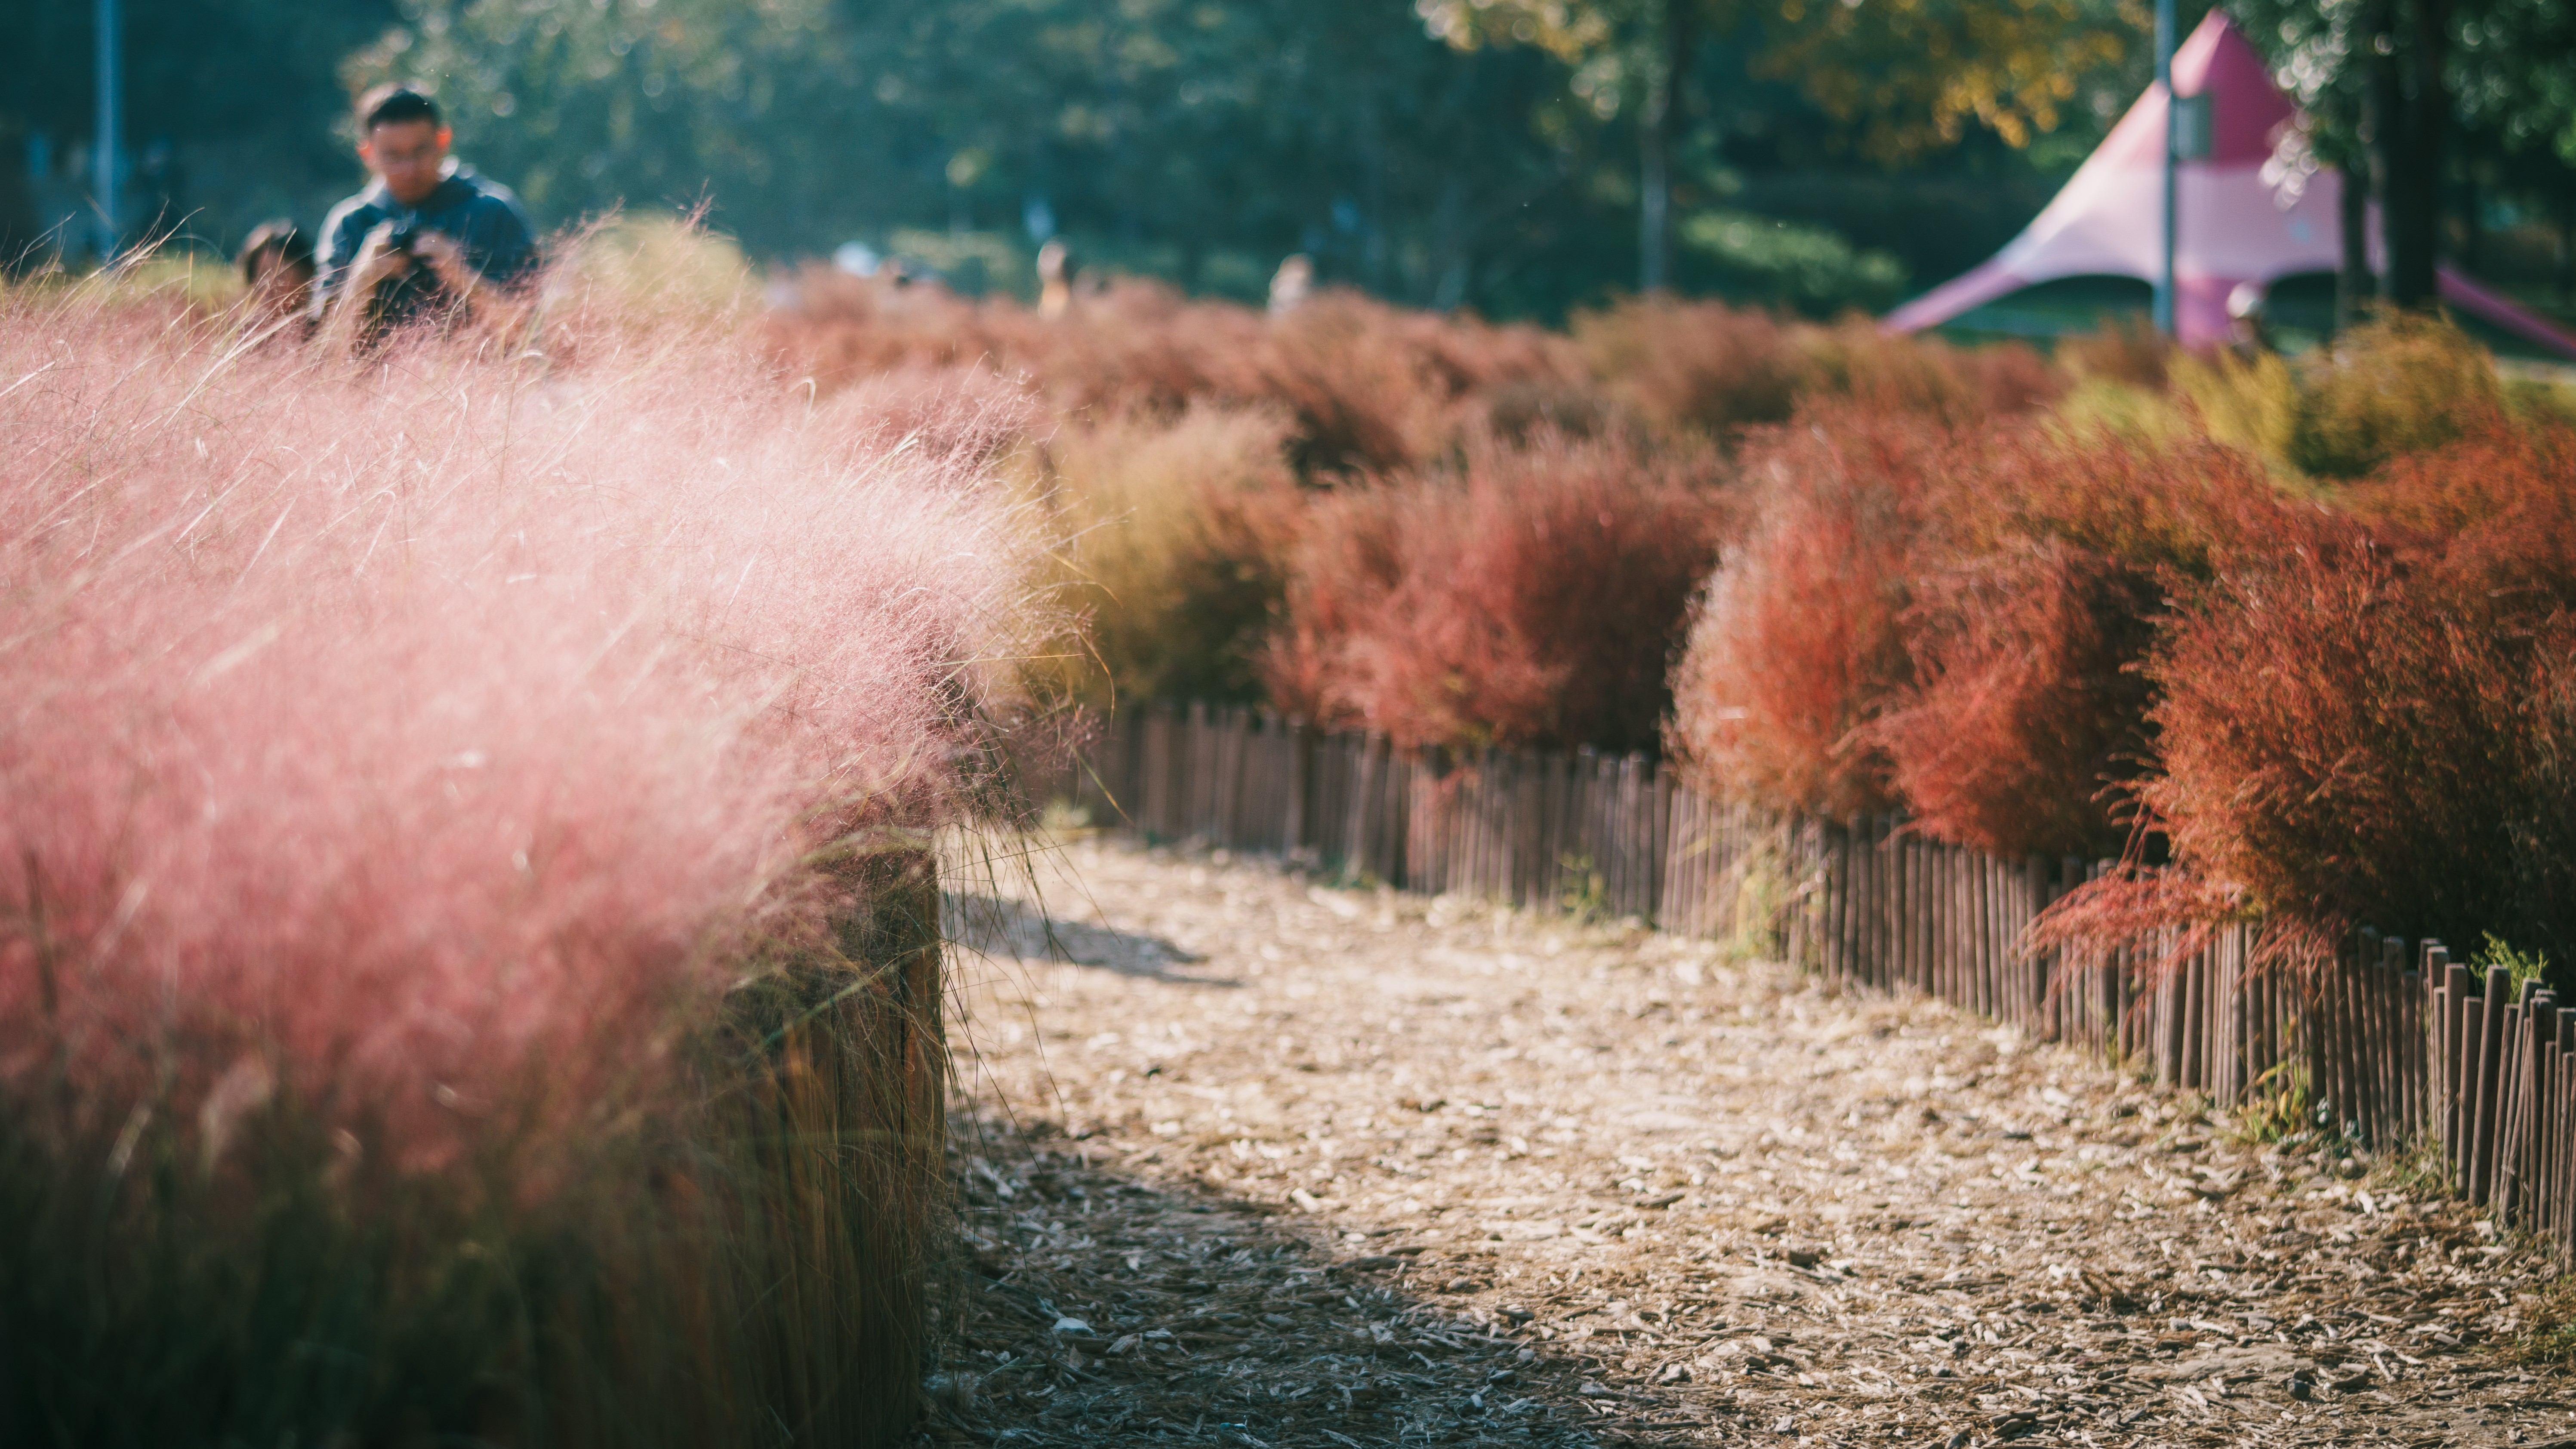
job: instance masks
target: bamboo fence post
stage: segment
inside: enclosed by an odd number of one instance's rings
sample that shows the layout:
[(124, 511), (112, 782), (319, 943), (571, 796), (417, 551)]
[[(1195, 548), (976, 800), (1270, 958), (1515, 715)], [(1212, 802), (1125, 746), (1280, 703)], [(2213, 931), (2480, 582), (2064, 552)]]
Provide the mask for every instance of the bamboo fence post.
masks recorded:
[(1313, 740), (1303, 717), (1290, 717), (1283, 728), (1288, 774), (1283, 803), (1282, 839), (1285, 852), (1293, 857), (1300, 855), (1310, 846), (1311, 812), (1309, 800), (1313, 766)]
[[(2089, 1047), (2097, 1046), (2100, 1038), (2095, 1020), (2100, 1006), (2099, 987), (2094, 975), (2097, 968), (2074, 953), (2062, 950), (2056, 954), (2056, 969), (2063, 979), (2060, 990), (2064, 998), (2060, 1008), (2061, 1029), (2074, 1040)], [(2060, 858), (2053, 895), (2060, 898), (2080, 888), (2086, 880), (2085, 866), (2077, 857), (2068, 856)]]
[(2376, 979), (2380, 940), (2374, 929), (2358, 940), (2351, 964), (2351, 984), (2354, 1018), (2353, 1059), (2365, 1139), (2375, 1147), (2385, 1147), (2387, 1140), (2382, 1103)]
[(2006, 993), (1999, 939), (2001, 881), (1998, 860), (1982, 850), (1972, 853), (1975, 899), (1976, 954), (1978, 965), (1980, 1015), (1999, 1022), (2009, 1021), (2011, 1006)]
[(1958, 847), (1944, 844), (1941, 848), (1941, 887), (1939, 897), (1942, 967), (1941, 998), (1955, 1006), (1964, 1005), (1963, 945), (1961, 940), (1963, 879), (1962, 852)]
[(2500, 1215), (2511, 1222), (2527, 1196), (2530, 1147), (2530, 1093), (2540, 1026), (2539, 1011), (2541, 994), (2536, 981), (2526, 981), (2511, 1015), (2512, 1040), (2506, 1057), (2503, 1116), (2505, 1134), (2499, 1146)]
[(2366, 927), (2360, 931), (2353, 961), (2356, 1026), (2356, 1065), (2362, 1078), (2358, 1090), (2365, 1136), (2375, 1147), (2386, 1143), (2380, 1122), (2379, 1041), (2375, 981), (2382, 940), (2377, 929)]
[(2446, 999), (2442, 1023), (2441, 1068), (2441, 1127), (2446, 1158), (2453, 1164), (2455, 1180), (2460, 1177), (2457, 1168), (2467, 1154), (2464, 1144), (2469, 1123), (2463, 1111), (2463, 1064), (2467, 1059), (2463, 1026), (2473, 976), (2467, 963), (2443, 961)]
[(2518, 1176), (2525, 1224), (2536, 1227), (2543, 1222), (2547, 1203), (2541, 1189), (2547, 1182), (2553, 1143), (2542, 1115), (2551, 1101), (2550, 1054), (2557, 1035), (2557, 1002), (2554, 992), (2542, 989), (2534, 996), (2530, 1013), (2528, 1057), (2522, 1114), (2524, 1144)]
[(1878, 941), (1878, 987), (1882, 990), (1895, 990), (1906, 981), (1906, 821), (1903, 815), (1879, 815), (1878, 820)]
[(1536, 856), (1543, 780), (1538, 755), (1512, 749), (1501, 753), (1505, 775), (1505, 790), (1497, 795), (1497, 809), (1501, 812), (1493, 826), (1494, 861), (1500, 897), (1516, 907), (1526, 906), (1531, 899), (1530, 864)]
[(2154, 998), (2156, 1011), (2155, 1036), (2159, 1082), (2169, 1088), (2181, 1086), (2182, 1026), (2180, 1005), (2185, 973), (2171, 969), (2162, 958), (2170, 948), (2161, 938), (2156, 945), (2159, 958), (2155, 968), (2159, 979)]
[(1995, 875), (1993, 858), (1981, 851), (1970, 852), (1971, 917), (1975, 971), (1977, 1013), (1990, 1019), (2001, 1019), (2004, 1011), (1995, 942)]
[(1185, 840), (1203, 840), (1210, 834), (1206, 817), (1212, 791), (1208, 787), (1213, 773), (1209, 747), (1208, 708), (1204, 701), (1190, 701), (1183, 710), (1178, 752), (1179, 786), (1175, 836)]
[(1691, 871), (1692, 860), (1684, 839), (1692, 832), (1695, 798), (1686, 790), (1675, 790), (1667, 804), (1662, 869), (1662, 899), (1659, 904), (1659, 922), (1663, 928), (1687, 935), (1702, 934), (1697, 928)]
[(2383, 1146), (2376, 1128), (2371, 1077), (2367, 962), (2356, 940), (2343, 962), (2344, 1027), (2342, 1057), (2353, 1105), (2352, 1118), (2357, 1123), (2363, 1140), (2375, 1147)]
[(1672, 886), (1668, 846), (1677, 802), (1677, 783), (1663, 761), (1657, 760), (1652, 771), (1649, 788), (1650, 808), (1646, 831), (1649, 846), (1646, 859), (1649, 884), (1646, 916), (1649, 924), (1661, 926), (1664, 920), (1666, 897)]
[(1861, 903), (1857, 887), (1864, 862), (1857, 858), (1860, 854), (1859, 840), (1865, 831), (1864, 818), (1855, 816), (1834, 823), (1833, 886), (1836, 962), (1834, 974), (1847, 982), (1855, 976), (1860, 930)]
[(2404, 976), (2398, 963), (2404, 949), (2401, 939), (2384, 936), (2377, 966), (2375, 986), (2379, 997), (2379, 1051), (2383, 1059), (2381, 1066), (2383, 1112), (2391, 1144), (2403, 1142), (2406, 1136), (2405, 1109), (2405, 1056), (2401, 1026), (2404, 1016)]
[(1644, 803), (1642, 755), (1631, 753), (1618, 760), (1611, 850), (1617, 862), (1615, 886), (1610, 897), (1612, 914), (1618, 918), (1645, 917), (1639, 853), (1636, 849)]
[[(2048, 864), (2044, 857), (2032, 854), (2023, 861), (2020, 908), (2017, 912), (2012, 945), (2017, 955), (2023, 955), (2028, 931), (2049, 904)], [(2045, 953), (2028, 950), (2023, 968), (2033, 1030), (2046, 1040), (2059, 1039), (2050, 984), (2050, 960)]]
[(2528, 992), (2507, 1007), (2499, 1071), (2496, 1143), (2488, 1196), (2499, 1222), (2510, 1223), (2517, 1197), (2520, 1138), (2520, 1114), (2524, 1059), (2530, 1019)]
[(1604, 754), (1595, 759), (1593, 806), (1587, 818), (1589, 848), (1598, 884), (1599, 907), (1613, 919), (1622, 913), (1624, 884), (1624, 862), (1620, 850), (1622, 793), (1619, 757)]
[(2555, 1100), (2558, 1114), (2552, 1131), (2559, 1144), (2558, 1167), (2553, 1179), (2556, 1190), (2553, 1237), (2565, 1262), (2576, 1243), (2576, 1142), (2570, 1142), (2571, 1129), (2576, 1129), (2576, 1081), (2571, 1081), (2571, 1056), (2576, 1056), (2576, 1011), (2562, 1010), (2557, 1013)]
[(2359, 1066), (2358, 1047), (2360, 1020), (2356, 990), (2356, 974), (2349, 948), (2339, 949), (2334, 968), (2336, 1013), (2334, 1050), (2339, 1086), (2337, 1109), (2343, 1120), (2367, 1139), (2368, 1133)]
[(1349, 805), (1345, 812), (1342, 848), (1347, 873), (1358, 874), (1368, 872), (1372, 864), (1370, 832), (1374, 822), (1373, 813), (1369, 808), (1379, 773), (1378, 732), (1370, 731), (1363, 740), (1349, 788)]
[(1883, 849), (1886, 821), (1882, 814), (1859, 817), (1860, 833), (1856, 842), (1861, 892), (1857, 958), (1859, 981), (1871, 986), (1881, 985), (1883, 964), (1881, 940), (1885, 922), (1885, 877)]
[(2424, 1134), (2424, 976), (2409, 964), (2398, 977), (2398, 1038), (2395, 1045), (2398, 1058), (2398, 1132), (2411, 1140)]
[(2484, 1038), (2484, 997), (2472, 994), (2461, 1003), (2458, 1045), (2460, 1095), (2455, 1104), (2458, 1137), (2452, 1159), (2454, 1189), (2463, 1197), (2469, 1196), (2475, 1176), (2478, 1126), (2477, 1097), (2482, 1068), (2480, 1060)]
[(2473, 1206), (2488, 1204), (2494, 1152), (2499, 1064), (2510, 984), (2509, 970), (2502, 966), (2491, 966), (2487, 973), (2475, 1061), (2475, 1104), (2470, 1141), (2470, 1166), (2466, 1191)]
[(1809, 886), (1805, 863), (1806, 817), (1792, 814), (1781, 823), (1781, 849), (1788, 886), (1786, 893), (1788, 915), (1785, 928), (1791, 964), (1803, 967), (1808, 964), (1810, 945), (1808, 896)]
[(2397, 938), (2383, 936), (2368, 965), (2373, 1024), (2372, 1049), (2376, 1095), (2374, 1113), (2378, 1127), (2391, 1145), (2403, 1139), (2401, 1053), (2396, 1026), (2398, 998), (2394, 958), (2403, 951)]
[(1918, 854), (1917, 841), (1900, 822), (1890, 841), (1892, 899), (1895, 916), (1890, 973), (1890, 986), (1901, 984), (1919, 989), (1918, 968), (1919, 957), (1917, 924), (1920, 896), (1915, 867)]
[(1387, 777), (1379, 795), (1383, 817), (1380, 829), (1381, 848), (1384, 858), (1379, 877), (1391, 885), (1402, 887), (1410, 885), (1412, 866), (1408, 852), (1410, 836), (1410, 809), (1413, 799), (1410, 781), (1415, 772), (1415, 761), (1409, 753), (1396, 750), (1390, 742), (1387, 748)]
[(2206, 1091), (2206, 1067), (2202, 1026), (2205, 1016), (2207, 996), (2206, 961), (2203, 953), (2195, 951), (2182, 967), (2178, 1000), (2181, 1006), (2180, 1034), (2182, 1038), (2180, 1077), (2185, 1088)]

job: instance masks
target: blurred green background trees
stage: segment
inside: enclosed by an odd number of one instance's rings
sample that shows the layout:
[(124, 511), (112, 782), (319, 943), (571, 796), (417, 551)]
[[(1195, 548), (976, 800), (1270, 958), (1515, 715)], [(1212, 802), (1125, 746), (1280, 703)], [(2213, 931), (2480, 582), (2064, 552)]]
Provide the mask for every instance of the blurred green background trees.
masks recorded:
[[(544, 225), (564, 225), (615, 206), (697, 209), (764, 261), (820, 256), (851, 240), (937, 268), (962, 288), (1025, 287), (1036, 240), (1061, 232), (1085, 265), (1159, 274), (1196, 291), (1256, 298), (1281, 255), (1307, 251), (1323, 276), (1405, 302), (1547, 318), (1642, 283), (1781, 303), (1814, 313), (1880, 307), (1981, 260), (2034, 213), (2146, 81), (2145, 14), (2131, 0), (1100, 0), (127, 0), (131, 223), (175, 224), (219, 247), (272, 213), (312, 220), (359, 179), (341, 128), (350, 89), (386, 77), (431, 82), (454, 114), (459, 154), (518, 189)], [(2576, 203), (2566, 67), (2570, 0), (2452, 0), (2447, 58), (2458, 98), (2442, 198), (2450, 240), (2545, 278)], [(49, 232), (79, 241), (91, 109), (89, 4), (0, 8), (0, 238), (14, 256)], [(2325, 149), (2352, 131), (2336, 48), (2377, 0), (2245, 0), (2256, 42), (2317, 73)]]

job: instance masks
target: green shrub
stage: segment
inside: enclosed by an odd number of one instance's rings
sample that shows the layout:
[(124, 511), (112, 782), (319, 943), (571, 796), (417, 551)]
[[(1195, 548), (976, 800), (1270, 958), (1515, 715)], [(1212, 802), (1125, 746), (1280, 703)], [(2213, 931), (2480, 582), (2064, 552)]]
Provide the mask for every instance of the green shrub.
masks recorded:
[(1887, 252), (1857, 248), (1833, 229), (1735, 211), (1703, 211), (1684, 218), (1678, 230), (1681, 245), (1709, 266), (1722, 289), (1758, 300), (1784, 302), (1810, 314), (1825, 315), (1850, 309), (1881, 310), (1903, 297), (1907, 279), (1905, 264)]
[(2503, 393), (2489, 353), (2448, 322), (2399, 315), (2356, 329), (2307, 370), (2286, 454), (2306, 474), (2331, 478), (2357, 478), (2394, 457), (2434, 449), (2457, 439), (2502, 411)]

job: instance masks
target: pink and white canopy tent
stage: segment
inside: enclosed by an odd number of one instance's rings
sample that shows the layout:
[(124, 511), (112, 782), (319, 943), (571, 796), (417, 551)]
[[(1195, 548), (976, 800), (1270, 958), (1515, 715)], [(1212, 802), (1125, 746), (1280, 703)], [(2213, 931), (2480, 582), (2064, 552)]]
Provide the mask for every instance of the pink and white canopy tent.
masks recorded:
[[(2215, 9), (2174, 53), (2174, 86), (2185, 97), (2208, 97), (2210, 137), (2206, 157), (2179, 162), (2174, 328), (2185, 345), (2222, 343), (2229, 334), (2228, 298), (2243, 283), (2266, 286), (2287, 275), (2338, 269), (2340, 176), (2330, 169), (2299, 174), (2268, 164), (2297, 113), (2244, 36)], [(2166, 89), (2152, 84), (2047, 208), (1992, 260), (1895, 310), (1882, 324), (1891, 331), (1919, 331), (2032, 284), (2073, 276), (2110, 275), (2151, 281), (2161, 269), (2163, 194), (2161, 170), (2169, 106)], [(2446, 267), (2439, 281), (2445, 301), (2548, 348), (2576, 357), (2576, 337)]]

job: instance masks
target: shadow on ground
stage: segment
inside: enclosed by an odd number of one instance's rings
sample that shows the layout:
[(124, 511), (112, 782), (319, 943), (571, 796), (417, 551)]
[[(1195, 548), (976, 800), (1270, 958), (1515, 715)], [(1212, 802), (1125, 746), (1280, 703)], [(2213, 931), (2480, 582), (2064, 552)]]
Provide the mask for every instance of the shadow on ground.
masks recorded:
[(1239, 983), (1226, 977), (1187, 974), (1172, 967), (1200, 964), (1202, 958), (1162, 937), (1057, 919), (1050, 920), (1044, 910), (1031, 903), (983, 893), (951, 892), (947, 897), (949, 941), (958, 947), (991, 960), (1056, 960), (1164, 983), (1234, 988)]
[(1714, 1442), (1723, 1438), (1704, 1414), (1676, 1422), (1641, 1397), (1604, 1388), (1584, 1357), (1513, 1336), (1525, 1313), (1458, 1311), (1410, 1294), (1414, 1251), (1374, 1252), (1366, 1234), (1339, 1235), (1307, 1216), (1209, 1191), (1150, 1185), (1120, 1164), (1121, 1153), (1065, 1140), (1050, 1121), (1019, 1128), (980, 1115), (956, 1121), (957, 1174), (966, 1203), (958, 1290), (949, 1296), (925, 1433), (931, 1440), (1048, 1446), (1159, 1442), (1269, 1446), (1564, 1445)]

